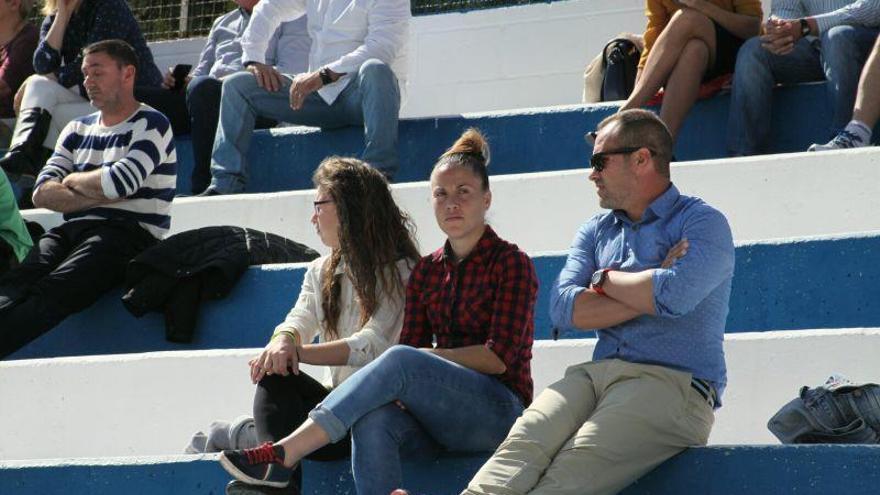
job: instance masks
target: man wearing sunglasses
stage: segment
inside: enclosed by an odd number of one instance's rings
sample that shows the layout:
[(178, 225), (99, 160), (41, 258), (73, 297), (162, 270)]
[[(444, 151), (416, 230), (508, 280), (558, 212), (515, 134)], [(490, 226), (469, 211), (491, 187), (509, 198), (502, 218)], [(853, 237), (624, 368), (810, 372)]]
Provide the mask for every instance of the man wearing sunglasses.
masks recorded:
[(596, 185), (601, 207), (612, 210), (595, 215), (578, 230), (565, 265), (551, 291), (551, 317), (555, 326), (599, 333), (592, 361), (569, 367), (564, 377), (541, 393), (513, 426), (506, 440), (471, 482), (465, 494), (571, 493), (580, 495), (616, 493), (686, 447), (706, 444), (726, 382), (723, 338), (734, 265), (734, 248), (730, 229), (724, 215), (697, 198), (681, 195), (669, 178), (673, 140), (665, 125), (652, 112), (630, 109), (607, 118), (598, 127), (589, 179)]

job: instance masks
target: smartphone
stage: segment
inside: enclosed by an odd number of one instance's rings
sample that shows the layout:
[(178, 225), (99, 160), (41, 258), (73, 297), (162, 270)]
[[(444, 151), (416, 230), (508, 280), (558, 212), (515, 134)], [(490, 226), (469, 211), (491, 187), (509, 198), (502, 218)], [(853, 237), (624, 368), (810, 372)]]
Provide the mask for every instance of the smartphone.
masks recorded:
[(172, 75), (174, 80), (174, 85), (171, 89), (175, 91), (180, 91), (184, 89), (186, 81), (186, 78), (189, 74), (193, 66), (189, 64), (176, 64), (172, 71)]

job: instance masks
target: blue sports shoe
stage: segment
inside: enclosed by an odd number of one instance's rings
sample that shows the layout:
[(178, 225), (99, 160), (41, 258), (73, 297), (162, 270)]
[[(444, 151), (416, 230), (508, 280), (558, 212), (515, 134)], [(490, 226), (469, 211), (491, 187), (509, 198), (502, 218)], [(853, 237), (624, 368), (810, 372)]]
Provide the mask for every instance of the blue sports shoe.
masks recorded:
[(290, 480), (293, 471), (283, 465), (284, 457), (283, 447), (267, 442), (255, 448), (238, 450), (226, 450), (222, 452), (219, 458), (221, 464), (234, 478), (247, 484), (280, 488), (288, 487)]

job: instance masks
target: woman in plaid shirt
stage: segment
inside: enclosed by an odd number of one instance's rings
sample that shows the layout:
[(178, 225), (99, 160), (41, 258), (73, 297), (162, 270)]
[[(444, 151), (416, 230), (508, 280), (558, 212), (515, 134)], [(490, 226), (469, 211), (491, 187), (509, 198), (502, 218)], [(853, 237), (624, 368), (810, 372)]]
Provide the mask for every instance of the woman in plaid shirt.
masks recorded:
[(469, 129), (439, 160), (430, 176), (436, 221), (449, 238), (443, 247), (421, 259), (412, 271), (407, 288), (405, 317), (399, 346), (394, 346), (335, 389), (309, 414), (309, 420), (280, 442), (242, 451), (225, 451), (221, 457), (234, 476), (249, 483), (262, 484), (262, 475), (271, 465), (293, 466), (312, 451), (343, 438), (351, 430), (353, 472), (358, 493), (386, 495), (401, 484), (400, 458), (430, 458), (442, 451), (492, 451), (502, 442), (514, 421), (533, 398), (530, 365), (533, 336), (533, 313), (538, 286), (533, 263), (517, 246), (500, 239), (485, 222), (492, 198), (487, 173), (489, 149), (480, 133)]

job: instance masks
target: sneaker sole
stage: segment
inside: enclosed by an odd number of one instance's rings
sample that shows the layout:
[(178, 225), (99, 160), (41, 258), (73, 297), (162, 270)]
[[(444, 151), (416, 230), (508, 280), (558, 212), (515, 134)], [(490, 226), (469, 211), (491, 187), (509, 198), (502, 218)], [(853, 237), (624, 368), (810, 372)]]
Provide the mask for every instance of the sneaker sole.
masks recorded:
[(275, 482), (254, 478), (239, 470), (226, 456), (221, 453), (219, 460), (223, 468), (231, 475), (238, 480), (248, 484), (262, 486), (278, 488), (286, 488), (289, 484), (289, 482)]

